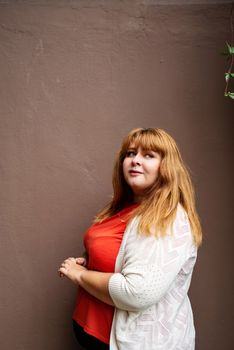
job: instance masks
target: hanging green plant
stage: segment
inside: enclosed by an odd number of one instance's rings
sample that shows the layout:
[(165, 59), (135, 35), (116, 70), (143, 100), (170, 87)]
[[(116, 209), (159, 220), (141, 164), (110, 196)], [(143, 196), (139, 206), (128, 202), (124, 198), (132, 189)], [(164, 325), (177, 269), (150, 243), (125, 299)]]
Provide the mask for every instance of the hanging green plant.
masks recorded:
[(233, 63), (234, 65), (234, 40), (233, 21), (233, 15), (234, 3), (232, 3), (230, 18), (231, 34), (231, 44), (230, 44), (227, 42), (226, 41), (227, 50), (224, 54), (230, 62), (230, 64), (228, 70), (225, 74), (226, 88), (225, 86), (224, 96), (229, 97), (232, 99), (234, 99), (234, 92), (229, 91), (229, 86), (230, 80), (234, 78)]

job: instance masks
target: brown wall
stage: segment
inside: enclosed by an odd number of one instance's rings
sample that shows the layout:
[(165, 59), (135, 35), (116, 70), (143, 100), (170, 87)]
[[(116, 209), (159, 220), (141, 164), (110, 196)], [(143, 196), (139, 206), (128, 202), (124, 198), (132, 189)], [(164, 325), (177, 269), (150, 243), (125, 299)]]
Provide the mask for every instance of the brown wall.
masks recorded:
[(109, 200), (111, 192), (111, 174), (114, 157), (123, 136), (134, 127), (163, 127), (175, 137), (192, 172), (196, 188), (198, 208), (203, 224), (205, 239), (200, 253), (191, 288), (191, 296), (197, 332), (197, 350), (231, 350), (233, 345), (233, 293), (232, 258), (233, 240), (231, 219), (233, 215), (232, 178), (234, 101), (223, 98), (224, 82), (223, 76), (227, 66), (221, 54), (225, 41), (230, 39), (229, 24), (230, 4), (176, 5), (158, 5), (158, 1), (103, 1), (99, 0), (65, 1), (0, 1), (0, 22), (1, 112), (0, 123), (1, 229), (0, 350), (53, 350), (78, 349), (70, 328), (70, 321), (76, 290), (68, 281), (59, 279), (56, 272), (61, 260), (69, 256), (78, 256), (82, 251), (82, 235), (97, 211)]

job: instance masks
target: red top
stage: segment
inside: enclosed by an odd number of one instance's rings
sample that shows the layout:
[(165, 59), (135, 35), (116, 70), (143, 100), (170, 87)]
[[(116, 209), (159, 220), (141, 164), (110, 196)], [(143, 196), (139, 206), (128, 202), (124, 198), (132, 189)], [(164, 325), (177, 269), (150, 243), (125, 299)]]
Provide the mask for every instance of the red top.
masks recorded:
[[(87, 269), (94, 270), (102, 272), (108, 272), (113, 273), (115, 269), (115, 262), (126, 226), (126, 220), (127, 216), (136, 206), (136, 204), (132, 204), (110, 218), (107, 219), (100, 223), (93, 224), (87, 231), (84, 237), (84, 244), (89, 257)], [(109, 342), (111, 328), (114, 311), (114, 307), (104, 303), (92, 296), (82, 288), (79, 287), (73, 318), (79, 325), (83, 327), (84, 331), (104, 342), (108, 344)]]

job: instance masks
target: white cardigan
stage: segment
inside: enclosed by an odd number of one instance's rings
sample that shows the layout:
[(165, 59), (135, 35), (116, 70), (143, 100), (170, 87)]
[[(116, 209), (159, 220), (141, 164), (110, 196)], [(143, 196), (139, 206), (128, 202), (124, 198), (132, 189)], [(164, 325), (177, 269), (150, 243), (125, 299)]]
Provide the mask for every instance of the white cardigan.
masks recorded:
[(195, 350), (195, 334), (192, 311), (187, 294), (190, 285), (193, 268), (196, 260), (197, 250), (194, 244), (187, 215), (183, 208), (179, 204), (171, 232), (164, 237), (158, 239), (153, 236), (146, 236), (139, 234), (138, 227), (139, 218), (134, 218), (126, 229), (116, 262), (115, 271), (109, 282), (109, 293), (116, 307), (111, 331), (110, 344), (110, 350)]

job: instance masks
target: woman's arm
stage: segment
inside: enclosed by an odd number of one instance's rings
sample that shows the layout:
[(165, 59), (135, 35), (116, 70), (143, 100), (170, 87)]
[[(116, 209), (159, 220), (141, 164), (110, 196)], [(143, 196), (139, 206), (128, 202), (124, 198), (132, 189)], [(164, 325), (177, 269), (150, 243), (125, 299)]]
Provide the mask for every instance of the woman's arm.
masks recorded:
[(108, 288), (109, 280), (113, 273), (106, 273), (94, 271), (93, 271), (88, 270), (84, 271), (80, 274), (79, 285), (87, 291), (87, 292), (103, 302), (110, 305), (114, 306), (114, 304), (110, 296)]
[(114, 306), (114, 304), (110, 296), (108, 289), (108, 285), (110, 277), (114, 274), (110, 273), (106, 273), (95, 271), (88, 270), (83, 266), (77, 263), (77, 259), (73, 258), (67, 258), (61, 265), (58, 271), (60, 275), (66, 276), (68, 278), (74, 283), (77, 284), (87, 291), (90, 294), (105, 303)]
[(169, 290), (183, 267), (188, 265), (182, 275), (191, 273), (194, 264), (196, 259), (196, 248), (193, 243), (193, 239), (186, 213), (182, 208), (178, 208), (176, 216), (173, 225), (173, 233), (169, 231), (165, 237), (161, 237), (157, 239), (153, 236), (139, 235), (137, 221), (129, 232), (124, 253), (124, 265), (120, 273), (113, 274), (109, 281), (109, 293), (116, 307), (123, 310), (132, 311), (140, 311), (160, 301)]

